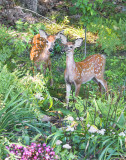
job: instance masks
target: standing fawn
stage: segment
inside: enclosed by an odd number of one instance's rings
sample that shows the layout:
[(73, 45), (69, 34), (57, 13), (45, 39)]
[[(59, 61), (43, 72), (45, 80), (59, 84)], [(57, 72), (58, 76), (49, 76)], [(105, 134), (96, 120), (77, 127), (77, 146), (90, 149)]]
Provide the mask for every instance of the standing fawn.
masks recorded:
[(75, 96), (78, 96), (80, 90), (81, 84), (83, 84), (93, 79), (94, 80), (97, 82), (101, 91), (101, 85), (105, 88), (106, 92), (108, 91), (107, 84), (107, 83), (104, 79), (104, 74), (105, 62), (106, 60), (104, 55), (99, 54), (95, 54), (87, 57), (87, 58), (80, 62), (75, 62), (74, 59), (74, 49), (81, 46), (83, 39), (81, 38), (76, 39), (74, 44), (71, 42), (67, 42), (67, 38), (62, 34), (61, 35), (61, 40), (65, 47), (64, 49), (66, 53), (66, 68), (64, 73), (66, 85), (66, 101), (67, 105), (69, 103), (69, 99), (71, 88), (71, 86), (72, 82), (75, 86)]
[(48, 36), (46, 32), (42, 30), (39, 30), (39, 34), (35, 35), (33, 38), (32, 43), (31, 41), (32, 45), (32, 46), (30, 54), (30, 59), (33, 61), (35, 66), (36, 66), (37, 70), (41, 71), (41, 65), (42, 65), (44, 73), (44, 74), (46, 73), (46, 69), (49, 68), (50, 74), (51, 74), (50, 85), (53, 85), (53, 82), (51, 70), (51, 64), (50, 55), (53, 50), (53, 48), (55, 44), (56, 39), (60, 38), (60, 33), (62, 32), (60, 32), (55, 35), (50, 35)]

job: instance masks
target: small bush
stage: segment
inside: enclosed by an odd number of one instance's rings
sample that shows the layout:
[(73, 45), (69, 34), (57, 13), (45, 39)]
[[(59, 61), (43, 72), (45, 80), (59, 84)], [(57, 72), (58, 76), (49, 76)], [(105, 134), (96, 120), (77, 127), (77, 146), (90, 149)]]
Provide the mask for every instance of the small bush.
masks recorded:
[(45, 26), (41, 23), (30, 24), (27, 22), (25, 22), (25, 23), (20, 20), (16, 22), (16, 29), (20, 32), (28, 32), (32, 34), (33, 35), (37, 34), (40, 28), (41, 29), (45, 29)]
[[(17, 33), (14, 31), (10, 29), (8, 29), (4, 26), (0, 26), (0, 43), (1, 41), (0, 46), (0, 60), (2, 64), (7, 64), (8, 66), (8, 68), (14, 68), (14, 62), (13, 64), (14, 59), (19, 58), (20, 55), (26, 50), (27, 46), (21, 39), (22, 38), (18, 38), (18, 33)], [(24, 39), (27, 41), (28, 41), (28, 38)]]
[(6, 65), (2, 67), (2, 64), (0, 67), (0, 83), (1, 81), (0, 90), (0, 95), (1, 93), (4, 97), (7, 93), (9, 88), (11, 88), (13, 85), (13, 89), (10, 96), (12, 97), (18, 93), (17, 88), (18, 86), (17, 85), (18, 81), (16, 75), (14, 73), (10, 73), (8, 70)]

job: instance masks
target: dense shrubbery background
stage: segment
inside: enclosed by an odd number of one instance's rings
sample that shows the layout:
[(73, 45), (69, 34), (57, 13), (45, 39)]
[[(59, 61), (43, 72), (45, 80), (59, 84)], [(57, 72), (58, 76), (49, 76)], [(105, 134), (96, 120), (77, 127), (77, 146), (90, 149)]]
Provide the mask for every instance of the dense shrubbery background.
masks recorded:
[[(43, 155), (45, 159), (50, 159), (51, 155), (53, 159), (60, 159), (64, 160), (69, 159), (97, 159), (101, 160), (108, 159), (125, 159), (126, 145), (125, 147), (126, 127), (126, 50), (125, 42), (126, 40), (126, 27), (125, 12), (115, 12), (116, 6), (112, 3), (97, 0), (94, 4), (88, 0), (77, 0), (75, 5), (74, 1), (71, 3), (66, 0), (63, 4), (58, 5), (60, 11), (49, 13), (48, 17), (58, 23), (53, 23), (38, 19), (39, 22), (32, 24), (19, 20), (12, 26), (0, 25), (0, 159), (5, 159), (8, 157), (11, 159), (18, 159), (20, 158), (15, 156), (29, 157), (32, 159), (40, 159), (40, 154), (38, 153), (42, 151)], [(97, 85), (93, 82), (89, 82), (81, 86), (80, 97), (76, 98), (73, 91), (71, 94), (69, 109), (66, 109), (65, 98), (65, 88), (64, 73), (66, 54), (61, 52), (62, 48), (61, 42), (57, 41), (52, 54), (51, 53), (52, 69), (54, 82), (54, 86), (50, 87), (48, 80), (50, 75), (48, 73), (44, 76), (38, 72), (33, 78), (32, 68), (32, 64), (29, 58), (30, 47), (29, 40), (36, 34), (40, 28), (46, 30), (47, 33), (54, 34), (64, 29), (64, 33), (71, 41), (78, 37), (85, 37), (83, 27), (87, 27), (87, 56), (96, 53), (102, 53), (106, 55), (106, 60), (105, 79), (107, 80), (109, 89), (109, 96), (107, 100), (103, 90), (103, 95), (100, 97), (97, 91)], [(75, 50), (75, 54), (74, 57), (75, 61), (80, 61), (84, 58), (84, 43), (79, 49)], [(40, 150), (38, 146), (43, 143), (48, 146)], [(24, 150), (19, 152), (20, 147)], [(75, 18), (79, 15), (82, 18)], [(125, 5), (122, 0), (121, 5)], [(110, 13), (110, 8), (114, 12)], [(76, 99), (77, 103), (74, 103), (74, 99)], [(54, 151), (50, 148), (53, 147)]]

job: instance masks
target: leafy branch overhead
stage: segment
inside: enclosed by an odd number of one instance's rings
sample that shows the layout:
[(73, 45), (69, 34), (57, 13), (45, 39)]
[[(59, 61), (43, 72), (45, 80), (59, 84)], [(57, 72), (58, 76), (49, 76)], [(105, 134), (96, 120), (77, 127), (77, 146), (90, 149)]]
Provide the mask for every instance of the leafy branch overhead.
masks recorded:
[(96, 17), (100, 16), (100, 15), (97, 9), (99, 5), (102, 5), (103, 1), (104, 0), (98, 0), (94, 1), (88, 0), (79, 0), (75, 1), (73, 0), (73, 3), (75, 3), (75, 5), (77, 9), (77, 10), (81, 15), (81, 20), (84, 24), (84, 26), (88, 26), (86, 25), (88, 24), (93, 21), (94, 21), (95, 18), (93, 17), (98, 16)]

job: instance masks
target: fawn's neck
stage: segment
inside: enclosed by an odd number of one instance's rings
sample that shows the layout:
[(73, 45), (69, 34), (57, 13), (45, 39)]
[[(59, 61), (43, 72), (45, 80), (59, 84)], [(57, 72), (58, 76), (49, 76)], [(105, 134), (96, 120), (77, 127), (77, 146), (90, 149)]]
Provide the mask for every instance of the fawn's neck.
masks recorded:
[(71, 70), (71, 69), (75, 68), (75, 64), (74, 57), (72, 52), (69, 52), (71, 53), (67, 54), (66, 59), (66, 68), (67, 70)]

